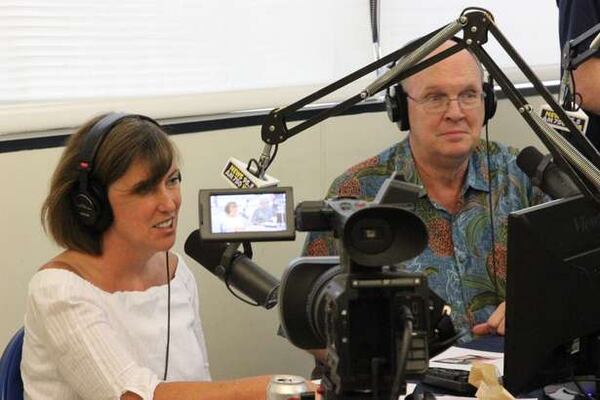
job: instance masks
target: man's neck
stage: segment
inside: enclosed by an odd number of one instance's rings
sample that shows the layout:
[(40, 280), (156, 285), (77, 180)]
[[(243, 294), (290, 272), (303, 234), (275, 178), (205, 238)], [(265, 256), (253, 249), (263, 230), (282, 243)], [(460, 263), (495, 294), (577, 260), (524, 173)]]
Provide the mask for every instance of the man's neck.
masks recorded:
[(468, 158), (463, 160), (430, 160), (426, 162), (421, 161), (413, 154), (415, 165), (423, 184), (427, 191), (429, 198), (438, 203), (452, 213), (458, 212), (462, 206), (462, 189), (468, 166)]
[(454, 163), (440, 164), (441, 163), (435, 164), (431, 162), (425, 163), (419, 161), (415, 159), (415, 164), (424, 185), (428, 187), (428, 183), (434, 186), (440, 186), (448, 188), (456, 188), (462, 187), (468, 166), (468, 158), (459, 164)]

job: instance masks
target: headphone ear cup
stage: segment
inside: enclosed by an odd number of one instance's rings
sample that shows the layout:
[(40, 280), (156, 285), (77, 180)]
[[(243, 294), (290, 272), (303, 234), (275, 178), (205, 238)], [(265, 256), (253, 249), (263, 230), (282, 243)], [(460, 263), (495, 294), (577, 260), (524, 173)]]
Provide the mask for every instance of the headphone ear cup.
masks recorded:
[(410, 126), (408, 116), (407, 94), (403, 90), (401, 85), (395, 85), (393, 88), (393, 93), (387, 92), (385, 99), (387, 113), (389, 118), (392, 122), (396, 122), (400, 130), (405, 131), (409, 130)]
[(397, 122), (399, 117), (399, 110), (397, 102), (395, 97), (388, 89), (386, 92), (385, 99), (385, 103), (387, 115), (391, 122)]
[(484, 102), (484, 118), (483, 125), (485, 125), (495, 114), (497, 106), (497, 99), (494, 90), (493, 85), (487, 82), (483, 82)]
[(401, 85), (395, 85), (395, 95), (398, 106), (399, 112), (398, 125), (401, 131), (406, 131), (410, 130), (410, 126), (408, 112), (408, 98), (406, 93), (403, 89)]
[(111, 208), (108, 202), (108, 199), (102, 186), (93, 181), (88, 183), (88, 190), (79, 190), (74, 194), (72, 199), (75, 213), (80, 222), (87, 227), (91, 228), (98, 232), (104, 232), (112, 222), (113, 217)]
[(93, 194), (95, 199), (97, 199), (99, 212), (98, 213), (97, 219), (94, 225), (94, 229), (98, 232), (103, 232), (110, 226), (113, 221), (113, 216), (112, 209), (109, 202), (107, 193), (103, 186), (96, 182), (97, 181), (92, 180), (89, 184), (89, 189)]

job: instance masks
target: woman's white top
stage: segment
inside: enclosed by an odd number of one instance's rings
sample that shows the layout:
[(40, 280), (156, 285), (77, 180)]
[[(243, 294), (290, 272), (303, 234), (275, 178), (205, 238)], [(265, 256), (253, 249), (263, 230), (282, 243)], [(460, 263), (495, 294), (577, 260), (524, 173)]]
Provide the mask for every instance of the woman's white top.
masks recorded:
[[(128, 391), (135, 393), (145, 399), (152, 399), (155, 388), (164, 376), (167, 341), (167, 285), (156, 286), (143, 291), (105, 292), (72, 272), (61, 269), (45, 269), (36, 273), (30, 282), (24, 326), (25, 332), (21, 369), (26, 399), (119, 399), (122, 394)], [(168, 381), (210, 380), (209, 370), (205, 341), (200, 319), (197, 288), (194, 276), (179, 255), (176, 272), (171, 281), (171, 306)]]

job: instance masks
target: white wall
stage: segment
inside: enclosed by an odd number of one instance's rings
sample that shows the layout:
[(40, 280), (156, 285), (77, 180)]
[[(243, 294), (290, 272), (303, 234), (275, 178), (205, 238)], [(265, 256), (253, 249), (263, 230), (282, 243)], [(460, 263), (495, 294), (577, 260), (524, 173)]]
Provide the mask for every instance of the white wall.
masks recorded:
[[(0, 154), (0, 187), (4, 188), (0, 200), (0, 225), (3, 231), (0, 242), (4, 262), (0, 287), (0, 304), (4, 304), (0, 319), (0, 350), (4, 347), (12, 335), (22, 324), (27, 283), (38, 267), (59, 250), (44, 236), (39, 219), (39, 210), (48, 188), (49, 179), (62, 148)], [(206, 334), (213, 377), (217, 379), (267, 373), (292, 373), (308, 376), (312, 365), (311, 358), (302, 351), (293, 348), (283, 339), (276, 336), (278, 317), (276, 308), (268, 311), (249, 306), (232, 297), (220, 281), (186, 256), (186, 260), (195, 274), (199, 285), (202, 317)], [(349, 166), (374, 154), (400, 138), (400, 133), (387, 119), (385, 113), (371, 113), (330, 119), (280, 145), (278, 157), (268, 172), (281, 180), (281, 184), (294, 187), (295, 201), (321, 198), (331, 180)], [(232, 155), (243, 160), (258, 156), (262, 148), (259, 127), (244, 128), (174, 136), (183, 157), (183, 200), (176, 251), (183, 255), (183, 244), (188, 234), (197, 228), (197, 189), (224, 187), (226, 182), (219, 176), (226, 159)], [(530, 144), (542, 145), (508, 102), (500, 101), (497, 114), (490, 124), (490, 138), (523, 147)], [(279, 277), (289, 261), (300, 253), (304, 235), (299, 233), (295, 242), (260, 243), (254, 246), (256, 262)]]

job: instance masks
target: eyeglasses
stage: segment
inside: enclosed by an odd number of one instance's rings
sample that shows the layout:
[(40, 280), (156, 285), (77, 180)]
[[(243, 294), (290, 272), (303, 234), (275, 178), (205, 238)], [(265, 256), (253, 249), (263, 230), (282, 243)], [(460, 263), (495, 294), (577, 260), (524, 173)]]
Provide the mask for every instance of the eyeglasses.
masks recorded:
[(485, 93), (471, 90), (469, 90), (459, 94), (456, 98), (451, 98), (445, 94), (431, 94), (421, 99), (417, 99), (407, 95), (407, 97), (425, 108), (428, 112), (437, 113), (442, 113), (447, 110), (451, 101), (457, 101), (462, 110), (467, 110), (476, 108), (482, 105), (482, 100), (485, 96)]

